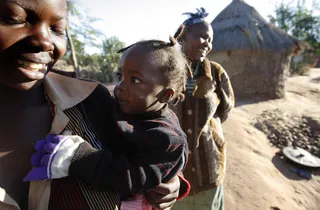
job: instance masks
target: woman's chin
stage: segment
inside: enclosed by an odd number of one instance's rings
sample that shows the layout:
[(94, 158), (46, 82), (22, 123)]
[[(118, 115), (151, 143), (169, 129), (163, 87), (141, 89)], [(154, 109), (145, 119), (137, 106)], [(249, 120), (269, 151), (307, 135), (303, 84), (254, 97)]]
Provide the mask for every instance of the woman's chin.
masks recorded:
[(192, 62), (203, 62), (206, 56), (201, 56), (203, 55), (199, 56), (196, 56), (191, 59)]
[(205, 58), (205, 55), (204, 57), (200, 57), (199, 60), (201, 62), (203, 62)]
[(28, 91), (38, 87), (42, 82), (42, 80), (36, 80), (38, 81), (23, 82), (25, 83), (12, 84), (4, 83), (3, 85), (7, 86), (8, 87), (9, 87), (18, 91)]

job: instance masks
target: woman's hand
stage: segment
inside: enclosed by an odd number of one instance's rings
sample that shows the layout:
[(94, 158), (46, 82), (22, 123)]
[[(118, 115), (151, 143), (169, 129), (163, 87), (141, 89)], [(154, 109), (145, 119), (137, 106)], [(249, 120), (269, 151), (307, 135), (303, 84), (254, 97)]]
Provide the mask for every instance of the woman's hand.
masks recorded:
[(149, 202), (153, 207), (154, 208), (160, 210), (170, 210), (173, 205), (176, 201), (179, 195), (180, 181), (177, 175), (174, 178), (167, 183), (162, 183), (158, 186), (149, 192), (146, 196)]

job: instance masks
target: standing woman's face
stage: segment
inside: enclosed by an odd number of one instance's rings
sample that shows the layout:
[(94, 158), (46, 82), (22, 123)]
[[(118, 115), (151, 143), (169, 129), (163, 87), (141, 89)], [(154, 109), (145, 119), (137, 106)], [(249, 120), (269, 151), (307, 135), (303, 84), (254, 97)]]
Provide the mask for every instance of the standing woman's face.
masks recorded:
[(28, 90), (40, 83), (49, 69), (51, 69), (55, 62), (64, 55), (66, 48), (66, 41), (64, 33), (67, 26), (67, 5), (66, 0), (0, 0), (0, 84), (8, 86), (21, 91)]
[(182, 48), (186, 56), (193, 62), (202, 62), (210, 51), (211, 51), (212, 47), (213, 30), (210, 24), (203, 22), (204, 23), (193, 24), (185, 34), (183, 38), (182, 44)]

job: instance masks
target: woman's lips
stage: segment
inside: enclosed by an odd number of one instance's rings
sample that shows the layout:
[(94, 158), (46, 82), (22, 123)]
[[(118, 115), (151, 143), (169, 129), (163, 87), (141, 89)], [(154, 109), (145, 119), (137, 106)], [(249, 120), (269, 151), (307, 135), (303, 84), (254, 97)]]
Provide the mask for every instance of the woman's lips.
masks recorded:
[(201, 55), (205, 56), (207, 53), (207, 51), (205, 50), (199, 50), (201, 54)]
[(46, 64), (37, 63), (28, 61), (20, 60), (16, 60), (20, 66), (30, 70), (31, 71), (37, 71), (45, 68), (46, 66)]
[(16, 59), (17, 63), (18, 63), (19, 69), (22, 73), (30, 79), (34, 80), (38, 80), (44, 78), (45, 74), (47, 70), (47, 65), (45, 64), (37, 63), (29, 61)]

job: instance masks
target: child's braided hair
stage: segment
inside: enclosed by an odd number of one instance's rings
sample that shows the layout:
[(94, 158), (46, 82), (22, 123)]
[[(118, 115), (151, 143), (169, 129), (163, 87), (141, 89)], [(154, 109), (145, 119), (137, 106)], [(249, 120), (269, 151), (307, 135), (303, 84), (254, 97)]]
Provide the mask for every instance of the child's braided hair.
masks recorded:
[(185, 90), (185, 86), (187, 73), (190, 69), (186, 58), (184, 54), (178, 46), (177, 48), (177, 43), (178, 43), (176, 38), (170, 36), (170, 42), (166, 42), (158, 40), (150, 40), (140, 41), (125, 48), (119, 50), (118, 53), (122, 53), (129, 49), (133, 47), (145, 47), (147, 51), (154, 53), (156, 55), (155, 59), (161, 59), (159, 69), (163, 72), (164, 76), (169, 83), (165, 85), (167, 85), (175, 90), (175, 94), (170, 102), (175, 105), (179, 102), (184, 100), (185, 96), (184, 94)]

